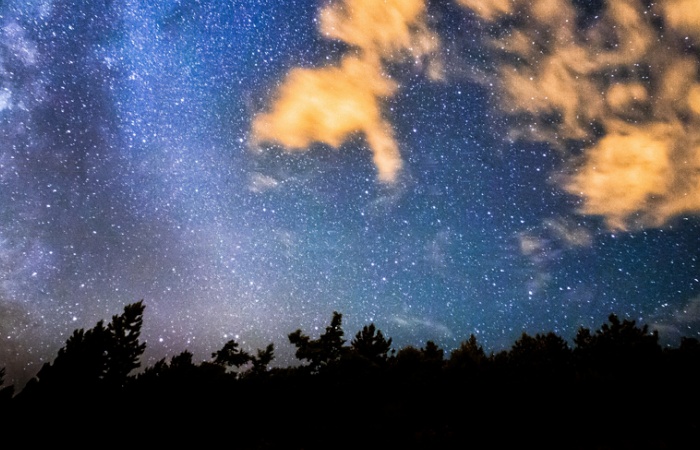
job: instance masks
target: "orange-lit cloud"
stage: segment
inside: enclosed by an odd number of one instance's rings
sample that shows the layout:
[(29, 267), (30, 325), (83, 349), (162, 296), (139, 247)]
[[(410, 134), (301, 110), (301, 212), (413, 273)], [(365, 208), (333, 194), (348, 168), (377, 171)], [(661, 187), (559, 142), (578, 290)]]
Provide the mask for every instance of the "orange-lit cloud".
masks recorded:
[(384, 62), (402, 61), (412, 57), (416, 63), (427, 66), (426, 72), (430, 78), (441, 78), (441, 67), (434, 55), (439, 48), (439, 40), (427, 25), (424, 0), (341, 0), (330, 4), (322, 9), (319, 16), (319, 31), (328, 38), (341, 40), (355, 49), (343, 58), (339, 65), (312, 69), (295, 69), (291, 71), (278, 91), (270, 111), (255, 116), (252, 126), (252, 143), (277, 142), (289, 150), (304, 150), (316, 141), (337, 148), (354, 134), (361, 132), (372, 152), (379, 179), (384, 182), (394, 182), (403, 164), (391, 125), (383, 116), (382, 101), (395, 93), (397, 86), (385, 73)]
[[(595, 17), (568, 0), (454, 0), (491, 25), (485, 30), (496, 30), (486, 43), (495, 65), (492, 81), (500, 93), (500, 108), (515, 118), (512, 136), (544, 141), (565, 152), (571, 144), (584, 150), (583, 156), (571, 157), (560, 187), (582, 199), (581, 213), (603, 217), (610, 229), (620, 229), (659, 226), (675, 216), (700, 213), (700, 58), (700, 11), (695, 0), (664, 0), (650, 6), (643, 0), (609, 0)], [(414, 60), (433, 80), (442, 78), (442, 66), (436, 56), (441, 43), (428, 24), (425, 0), (336, 0), (321, 9), (319, 16), (319, 33), (350, 45), (351, 49), (338, 65), (311, 69), (293, 69), (280, 87), (269, 110), (254, 117), (251, 136), (254, 143), (277, 142), (289, 150), (304, 150), (316, 141), (337, 148), (355, 134), (362, 135), (373, 154), (380, 181), (394, 182), (403, 165), (392, 127), (383, 114), (383, 102), (396, 93), (398, 86), (386, 73), (385, 64)]]
[[(582, 198), (581, 213), (603, 217), (611, 230), (661, 225), (674, 216), (700, 213), (700, 87), (698, 49), (700, 45), (700, 11), (697, 0), (664, 0), (648, 9), (642, 0), (608, 0), (600, 14), (581, 22), (583, 13), (569, 0), (456, 0), (499, 31), (488, 40), (496, 65), (495, 74), (502, 101), (499, 107), (516, 118), (515, 136), (548, 142), (564, 150), (573, 141), (584, 145), (584, 156), (571, 160), (569, 174), (561, 179), (563, 189)], [(529, 19), (513, 21), (515, 16)]]
[(483, 19), (490, 21), (513, 11), (513, 2), (510, 0), (457, 0), (458, 3), (472, 10)]
[(700, 8), (696, 0), (666, 0), (662, 5), (663, 13), (668, 24), (673, 28), (682, 33), (692, 34), (696, 38), (700, 38)]
[(380, 179), (392, 182), (401, 166), (401, 159), (389, 125), (382, 118), (380, 98), (392, 95), (396, 88), (394, 83), (376, 72), (376, 64), (353, 57), (346, 57), (340, 67), (328, 67), (317, 69), (293, 69), (280, 89), (279, 96), (270, 112), (258, 115), (253, 122), (253, 135), (257, 141), (276, 141), (291, 150), (303, 150), (316, 141), (338, 148), (351, 133), (362, 132), (373, 151)]
[(434, 56), (439, 49), (440, 41), (436, 34), (430, 30), (426, 21), (426, 9), (425, 0), (384, 0), (379, 2), (375, 0), (343, 0), (331, 4), (320, 11), (320, 32), (326, 37), (339, 40), (359, 49), (365, 54), (373, 55), (385, 60), (403, 60), (407, 55), (417, 60), (427, 58), (430, 66), (438, 66), (429, 68), (428, 73), (432, 78), (441, 78), (440, 64)]
[(671, 142), (664, 127), (660, 125), (649, 130), (641, 130), (634, 127), (627, 134), (616, 133), (607, 135), (588, 151), (586, 162), (570, 179), (566, 187), (569, 192), (583, 196), (586, 200), (582, 209), (584, 213), (604, 216), (611, 228), (624, 228), (626, 219), (633, 214), (644, 209), (647, 203), (663, 196), (668, 192), (672, 181)]

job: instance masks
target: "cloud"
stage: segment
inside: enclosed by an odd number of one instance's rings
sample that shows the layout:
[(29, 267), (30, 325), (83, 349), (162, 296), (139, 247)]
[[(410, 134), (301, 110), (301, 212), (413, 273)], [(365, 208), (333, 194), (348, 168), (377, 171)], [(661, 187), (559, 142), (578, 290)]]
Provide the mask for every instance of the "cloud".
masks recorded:
[(551, 273), (556, 267), (562, 256), (565, 252), (588, 248), (592, 245), (593, 237), (590, 232), (585, 226), (568, 219), (558, 217), (545, 220), (540, 226), (516, 234), (520, 253), (530, 261), (532, 272), (530, 280), (527, 284), (528, 292), (532, 295), (541, 291), (548, 285), (552, 278)]
[[(619, 0), (584, 6), (572, 0), (454, 0), (486, 24), (484, 52), (494, 68), (488, 82), (499, 92), (500, 108), (514, 119), (510, 137), (542, 141), (562, 151), (568, 164), (559, 180), (561, 189), (581, 199), (580, 214), (602, 217), (610, 230), (660, 226), (677, 216), (700, 213), (700, 14), (695, 0), (669, 0), (652, 4), (641, 0)], [(336, 0), (319, 10), (318, 31), (325, 37), (345, 42), (350, 49), (337, 65), (291, 70), (279, 89), (269, 110), (255, 116), (252, 126), (252, 144), (277, 143), (291, 151), (302, 151), (317, 142), (337, 148), (353, 136), (361, 134), (372, 152), (380, 181), (395, 182), (403, 164), (392, 126), (384, 114), (383, 102), (395, 95), (400, 85), (387, 75), (386, 64), (411, 61), (424, 67), (428, 77), (441, 80), (440, 40), (430, 27), (425, 0)]]
[(675, 313), (673, 318), (676, 323), (685, 325), (690, 324), (696, 324), (700, 323), (700, 297), (697, 297), (690, 300), (683, 308), (679, 310)]
[(3, 131), (17, 126), (11, 126), (8, 115), (11, 110), (21, 110), (26, 107), (25, 103), (32, 103), (30, 99), (36, 102), (40, 96), (37, 88), (32, 89), (35, 81), (33, 75), (35, 75), (34, 69), (37, 65), (39, 60), (36, 44), (28, 38), (28, 32), (19, 24), (13, 21), (9, 21), (0, 27), (0, 112), (4, 115)]
[[(686, 183), (682, 181), (674, 182), (675, 171), (679, 174), (687, 171), (682, 166), (676, 167), (673, 159), (674, 141), (683, 137), (674, 135), (674, 130), (665, 124), (653, 124), (644, 130), (634, 127), (626, 132), (616, 132), (605, 136), (594, 146), (588, 150), (585, 163), (575, 174), (570, 177), (565, 188), (569, 192), (583, 196), (585, 200), (582, 213), (604, 216), (610, 228), (617, 229), (625, 229), (627, 219), (635, 213), (647, 214), (646, 222), (652, 225), (659, 225), (671, 216), (681, 212), (685, 208), (675, 199), (683, 197), (674, 195), (672, 190), (681, 188)], [(694, 169), (700, 169), (700, 165), (695, 164), (688, 175), (692, 181)], [(700, 198), (696, 198), (698, 204), (694, 206), (689, 204), (690, 209), (697, 209), (700, 205)]]
[(374, 160), (379, 173), (379, 178), (385, 181), (393, 181), (402, 164), (391, 126), (382, 118), (380, 98), (392, 95), (395, 89), (395, 84), (378, 73), (376, 63), (354, 57), (345, 57), (340, 67), (326, 67), (318, 69), (293, 69), (280, 89), (279, 94), (271, 112), (256, 116), (252, 128), (255, 142), (275, 141), (289, 150), (304, 150), (314, 142), (321, 142), (337, 148), (353, 133), (362, 132), (374, 154)]
[(560, 218), (552, 218), (544, 221), (543, 226), (550, 231), (553, 236), (566, 248), (589, 247), (593, 241), (590, 231), (580, 224), (572, 221)]
[(396, 94), (397, 85), (385, 72), (385, 62), (401, 62), (412, 58), (415, 63), (428, 66), (426, 71), (431, 78), (438, 79), (442, 75), (439, 60), (434, 57), (439, 48), (439, 39), (427, 26), (424, 0), (388, 0), (381, 2), (370, 0), (339, 0), (321, 9), (319, 16), (319, 30), (326, 38), (343, 41), (352, 48), (338, 65), (312, 69), (296, 68), (289, 73), (279, 89), (269, 112), (258, 114), (252, 122), (252, 143), (275, 142), (292, 151), (306, 149), (315, 141), (337, 148), (355, 134), (363, 134), (372, 153), (379, 180), (389, 183), (394, 182), (403, 165), (391, 124), (384, 118), (382, 101)]
[(1, 34), (3, 43), (9, 51), (12, 58), (16, 59), (26, 66), (34, 66), (37, 62), (38, 56), (36, 45), (26, 37), (27, 33), (22, 26), (15, 22), (11, 22), (3, 27)]
[(422, 329), (429, 330), (429, 332), (447, 337), (452, 337), (453, 333), (450, 328), (443, 324), (429, 319), (410, 316), (402, 316), (396, 315), (389, 318), (389, 320), (401, 328), (405, 328), (412, 332), (416, 333), (416, 330), (420, 330)]
[(513, 9), (512, 0), (457, 0), (458, 3), (472, 10), (483, 19), (490, 21), (503, 16), (512, 12)]
[(448, 267), (452, 261), (449, 252), (453, 239), (452, 232), (448, 229), (442, 229), (435, 234), (434, 237), (427, 242), (424, 247), (424, 258), (434, 270), (440, 272)]
[(603, 217), (610, 230), (659, 226), (676, 216), (700, 213), (700, 89), (698, 49), (700, 42), (700, 10), (694, 0), (670, 0), (649, 6), (640, 0), (606, 1), (599, 12), (585, 11), (569, 0), (503, 1), (457, 0), (490, 26), (489, 49), (496, 66), (494, 73), (501, 96), (500, 108), (515, 119), (514, 136), (550, 143), (570, 156), (569, 148), (584, 146), (583, 157), (571, 158), (567, 174), (561, 180), (561, 188), (582, 199), (581, 213)]
[(12, 105), (11, 97), (11, 93), (8, 88), (3, 88), (5, 89), (0, 90), (0, 112), (1, 112), (6, 109), (11, 109)]
[(650, 328), (658, 331), (663, 341), (670, 344), (675, 340), (681, 337), (697, 337), (700, 333), (700, 297), (696, 297), (690, 299), (685, 305), (673, 311), (671, 315), (665, 314), (650, 325)]
[(681, 32), (692, 34), (696, 39), (700, 39), (700, 10), (695, 0), (668, 0), (661, 5), (666, 20), (671, 27)]
[(578, 248), (585, 248), (590, 246), (594, 240), (589, 230), (578, 223), (562, 218), (551, 218), (543, 221), (542, 225), (525, 232), (518, 233), (517, 236), (519, 243), (521, 253), (525, 256), (531, 257), (546, 252), (556, 249), (560, 251)]
[(258, 172), (253, 172), (250, 177), (248, 188), (252, 192), (257, 193), (261, 193), (273, 190), (279, 187), (280, 183), (278, 180), (270, 176), (265, 175)]
[(373, 0), (342, 0), (331, 4), (320, 11), (320, 30), (326, 37), (340, 40), (365, 52), (377, 55), (390, 60), (400, 59), (402, 53), (407, 53), (415, 58), (428, 57), (438, 48), (438, 39), (428, 27), (425, 18), (425, 0), (387, 0), (380, 2)]

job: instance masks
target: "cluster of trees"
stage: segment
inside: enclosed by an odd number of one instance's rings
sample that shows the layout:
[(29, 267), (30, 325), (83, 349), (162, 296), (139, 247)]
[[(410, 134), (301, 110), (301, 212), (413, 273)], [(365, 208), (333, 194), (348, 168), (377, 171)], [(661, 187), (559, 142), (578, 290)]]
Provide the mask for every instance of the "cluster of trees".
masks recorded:
[(114, 316), (109, 324), (105, 325), (101, 320), (92, 328), (87, 330), (81, 329), (75, 330), (58, 353), (53, 363), (45, 363), (34, 378), (30, 380), (20, 394), (20, 399), (31, 398), (42, 398), (54, 400), (61, 395), (69, 395), (91, 394), (100, 390), (118, 391), (125, 388), (130, 380), (130, 373), (140, 367), (140, 358), (147, 345), (139, 341), (143, 319), (144, 305), (142, 301), (125, 306), (123, 314)]
[[(335, 312), (324, 332), (315, 339), (298, 329), (288, 336), (302, 365), (273, 369), (274, 344), (250, 354), (232, 339), (211, 355), (211, 360), (195, 363), (189, 350), (135, 373), (146, 345), (139, 340), (145, 306), (142, 301), (125, 306), (123, 314), (114, 316), (106, 326), (102, 320), (89, 330), (75, 330), (52, 363), (47, 363), (17, 396), (11, 386), (0, 389), (0, 410), (19, 418), (33, 411), (74, 406), (89, 412), (96, 399), (114, 407), (127, 406), (139, 417), (168, 414), (175, 421), (194, 411), (210, 423), (212, 406), (243, 405), (245, 413), (229, 413), (227, 417), (250, 431), (237, 440), (242, 448), (323, 448), (324, 439), (340, 433), (356, 445), (364, 445), (371, 438), (388, 445), (452, 446), (478, 430), (485, 430), (497, 423), (518, 431), (518, 444), (530, 438), (539, 445), (553, 439), (553, 427), (579, 437), (569, 448), (607, 448), (602, 443), (616, 430), (618, 440), (610, 447), (669, 448), (697, 431), (700, 426), (699, 412), (668, 421), (647, 412), (655, 408), (674, 409), (681, 398), (687, 402), (700, 400), (695, 384), (700, 374), (700, 342), (685, 337), (678, 348), (660, 348), (657, 334), (613, 314), (598, 330), (579, 329), (572, 346), (555, 333), (521, 335), (508, 350), (487, 354), (473, 335), (448, 355), (431, 340), (420, 348), (409, 346), (395, 351), (391, 340), (372, 324), (363, 327), (348, 343), (342, 328), (342, 314)], [(637, 425), (620, 434), (617, 423), (621, 414)], [(336, 416), (344, 408), (352, 426), (351, 433)], [(298, 431), (310, 426), (308, 417), (315, 417), (313, 434), (301, 435)], [(532, 438), (531, 428), (543, 427), (548, 426)], [(645, 432), (641, 442), (634, 433)], [(5, 371), (0, 370), (0, 388)], [(648, 430), (657, 428), (651, 439)], [(279, 431), (271, 436), (270, 426)]]

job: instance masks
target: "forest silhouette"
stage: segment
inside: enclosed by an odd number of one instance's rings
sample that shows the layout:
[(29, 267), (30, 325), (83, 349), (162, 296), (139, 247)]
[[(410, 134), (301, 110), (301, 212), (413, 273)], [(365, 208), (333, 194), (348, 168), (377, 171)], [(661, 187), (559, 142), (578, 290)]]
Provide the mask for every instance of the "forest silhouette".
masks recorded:
[(700, 373), (700, 343), (695, 338), (682, 338), (679, 347), (660, 347), (657, 333), (611, 314), (598, 330), (579, 328), (572, 345), (553, 332), (533, 336), (523, 333), (508, 350), (487, 354), (473, 334), (448, 355), (431, 340), (419, 348), (411, 346), (392, 350), (392, 340), (370, 323), (347, 341), (342, 326), (342, 314), (335, 311), (325, 331), (315, 339), (299, 329), (287, 335), (301, 363), (287, 368), (273, 367), (274, 343), (251, 354), (231, 339), (207, 361), (196, 363), (188, 350), (138, 371), (146, 344), (139, 340), (145, 307), (143, 301), (128, 305), (107, 324), (100, 320), (91, 330), (76, 329), (51, 363), (47, 362), (19, 393), (3, 383), (4, 369), (0, 369), (0, 418), (7, 438), (29, 423), (36, 427), (55, 426), (69, 433), (89, 432), (115, 443), (133, 443), (133, 431), (138, 428), (140, 439), (156, 438), (159, 443), (178, 443), (187, 436), (198, 437), (200, 443), (222, 443), (234, 448), (272, 449), (353, 448), (465, 448), (528, 447), (570, 449), (648, 449), (699, 448), (700, 419), (697, 383)]

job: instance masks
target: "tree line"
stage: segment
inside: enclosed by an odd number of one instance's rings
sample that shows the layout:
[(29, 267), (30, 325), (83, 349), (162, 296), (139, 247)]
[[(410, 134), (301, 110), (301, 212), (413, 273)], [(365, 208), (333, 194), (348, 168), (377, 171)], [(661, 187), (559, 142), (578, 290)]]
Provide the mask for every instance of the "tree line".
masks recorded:
[[(139, 340), (146, 305), (141, 301), (128, 305), (107, 324), (100, 320), (93, 328), (75, 330), (52, 362), (47, 362), (18, 394), (11, 386), (3, 386), (4, 369), (0, 370), (0, 412), (6, 424), (25, 419), (53, 422), (75, 418), (89, 420), (93, 411), (98, 411), (105, 431), (128, 420), (147, 420), (152, 417), (167, 417), (169, 422), (194, 430), (222, 421), (244, 431), (236, 436), (237, 448), (327, 448), (331, 440), (343, 439), (339, 448), (384, 445), (427, 448), (461, 448), (465, 441), (486, 445), (527, 443), (568, 448), (673, 448), (695, 438), (700, 428), (700, 413), (682, 407), (683, 403), (697, 405), (700, 395), (695, 387), (700, 373), (700, 342), (694, 338), (683, 338), (678, 347), (660, 347), (657, 333), (613, 314), (596, 331), (580, 327), (571, 345), (553, 332), (531, 335), (523, 333), (508, 350), (487, 353), (473, 334), (449, 355), (431, 340), (421, 347), (392, 348), (392, 341), (371, 323), (365, 326), (348, 341), (342, 327), (342, 314), (334, 312), (325, 330), (316, 339), (299, 329), (287, 335), (300, 364), (288, 367), (272, 367), (274, 343), (254, 352), (244, 351), (236, 340), (229, 340), (206, 361), (196, 363), (188, 350), (137, 372), (146, 344)], [(488, 434), (490, 430), (508, 430), (502, 433)]]

